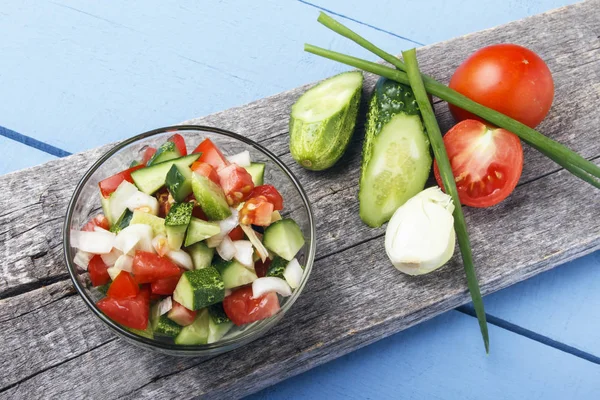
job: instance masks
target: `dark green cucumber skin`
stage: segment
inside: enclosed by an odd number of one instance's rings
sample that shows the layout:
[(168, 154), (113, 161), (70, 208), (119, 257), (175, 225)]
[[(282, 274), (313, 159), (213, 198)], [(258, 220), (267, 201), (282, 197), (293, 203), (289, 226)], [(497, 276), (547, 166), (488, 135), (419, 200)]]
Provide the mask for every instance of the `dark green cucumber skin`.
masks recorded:
[(161, 315), (155, 323), (153, 329), (154, 334), (173, 338), (179, 334), (182, 328), (182, 327), (170, 319), (165, 315)]
[(225, 312), (223, 307), (223, 303), (221, 302), (222, 303), (217, 303), (210, 306), (208, 308), (209, 315), (215, 324), (219, 324), (227, 322), (230, 322), (230, 320), (227, 316)]
[(290, 134), (290, 151), (292, 156), (300, 165), (309, 170), (320, 171), (331, 167), (340, 159), (346, 150), (352, 137), (357, 120), (362, 90), (362, 82), (351, 98), (348, 106), (336, 114), (330, 117), (326, 125), (322, 126), (320, 122), (306, 123), (295, 118), (290, 118), (289, 130)]
[(147, 166), (153, 165), (173, 159), (181, 157), (181, 155), (173, 142), (167, 141), (160, 146), (150, 160), (148, 161)]
[(173, 165), (167, 174), (165, 182), (167, 188), (169, 192), (173, 197), (176, 202), (182, 202), (191, 192), (191, 184), (185, 185), (186, 177), (181, 173), (176, 165)]
[(128, 209), (126, 209), (123, 213), (119, 218), (110, 228), (110, 232), (112, 232), (116, 234), (120, 232), (120, 231), (128, 226), (129, 226), (131, 220), (133, 216), (133, 212)]
[(187, 271), (184, 274), (193, 288), (197, 288), (194, 291), (194, 311), (216, 303), (222, 302), (224, 298), (225, 292), (224, 284), (220, 274), (216, 269), (212, 267), (197, 270)]
[(187, 203), (176, 203), (172, 205), (165, 219), (165, 226), (188, 226), (191, 220), (194, 204), (185, 202)]
[(280, 278), (285, 279), (283, 274), (286, 267), (288, 263), (289, 262), (281, 257), (277, 256), (272, 260), (272, 261), (266, 273), (267, 278), (268, 277), (276, 277)]

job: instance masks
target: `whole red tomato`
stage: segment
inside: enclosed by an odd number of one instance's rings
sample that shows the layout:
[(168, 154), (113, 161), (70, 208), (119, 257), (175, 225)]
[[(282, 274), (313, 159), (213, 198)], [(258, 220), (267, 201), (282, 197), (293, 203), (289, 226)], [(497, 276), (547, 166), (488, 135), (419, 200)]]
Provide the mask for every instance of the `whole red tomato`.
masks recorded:
[[(545, 118), (552, 104), (554, 93), (554, 85), (551, 73), (544, 61), (534, 52), (524, 47), (513, 44), (499, 44), (483, 48), (473, 54), (458, 67), (450, 81), (449, 87), (477, 102), (504, 114), (532, 128), (536, 126)], [(450, 110), (457, 121), (468, 119), (483, 120), (470, 113), (450, 104)]]

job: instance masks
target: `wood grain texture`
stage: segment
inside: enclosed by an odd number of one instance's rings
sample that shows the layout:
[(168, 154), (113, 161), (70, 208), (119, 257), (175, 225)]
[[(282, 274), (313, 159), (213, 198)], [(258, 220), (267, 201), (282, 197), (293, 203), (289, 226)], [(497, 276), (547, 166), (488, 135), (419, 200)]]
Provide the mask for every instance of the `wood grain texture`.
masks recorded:
[[(299, 177), (313, 204), (318, 224), (318, 255), (309, 284), (289, 315), (260, 342), (211, 360), (178, 359), (149, 353), (121, 343), (96, 321), (77, 297), (49, 298), (36, 309), (11, 316), (12, 327), (0, 332), (0, 341), (15, 352), (1, 359), (9, 365), (0, 372), (0, 398), (60, 396), (67, 388), (72, 396), (136, 397), (170, 397), (196, 395), (236, 397), (250, 393), (439, 314), (469, 300), (461, 266), (456, 258), (435, 274), (417, 278), (403, 276), (389, 265), (383, 249), (382, 230), (367, 229), (359, 220), (356, 198), (360, 135), (356, 135), (354, 144), (335, 169), (320, 173), (305, 172), (295, 165), (287, 152), (287, 119), (290, 106), (305, 87), (191, 122), (228, 128), (253, 138), (280, 155)], [(600, 194), (529, 151), (521, 185), (505, 203), (488, 210), (469, 210), (467, 217), (483, 293), (490, 293), (600, 247), (600, 228), (595, 222), (600, 214), (597, 206)], [(528, 45), (549, 60), (557, 83), (557, 97), (549, 121), (542, 126), (545, 133), (590, 157), (600, 156), (600, 148), (591, 129), (599, 124), (596, 108), (600, 102), (598, 57), (599, 3), (591, 1), (421, 50), (419, 55), (423, 69), (442, 80), (471, 50), (494, 41), (517, 41)], [(0, 197), (0, 225), (9, 228), (0, 234), (0, 252), (3, 256), (0, 287), (0, 297), (26, 305), (29, 293), (37, 299), (48, 297), (35, 292), (19, 294), (66, 277), (61, 254), (60, 230), (66, 204), (79, 176), (107, 147), (1, 177), (0, 182), (12, 195)], [(437, 111), (444, 128), (451, 123), (445, 107)], [(561, 59), (561, 46), (568, 46), (572, 58)], [(31, 329), (34, 319), (53, 331)], [(21, 362), (29, 362), (26, 372), (14, 372)], [(366, 91), (374, 84), (374, 77), (368, 75)], [(44, 348), (44, 354), (31, 357), (33, 350)], [(134, 375), (118, 374), (122, 370), (137, 371)], [(74, 380), (84, 384), (73, 387)], [(548, 31), (548, 23), (557, 28)]]

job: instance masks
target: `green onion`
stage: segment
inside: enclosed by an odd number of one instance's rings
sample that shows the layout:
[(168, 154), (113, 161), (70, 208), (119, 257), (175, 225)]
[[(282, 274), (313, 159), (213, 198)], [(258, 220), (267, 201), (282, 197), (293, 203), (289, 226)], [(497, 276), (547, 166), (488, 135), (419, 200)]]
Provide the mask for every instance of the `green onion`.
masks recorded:
[(489, 354), (489, 338), (484, 307), (474, 266), (469, 238), (456, 184), (451, 166), (436, 118), (425, 89), (418, 66), (415, 48), (402, 53), (405, 61), (410, 85), (415, 95), (439, 170), (446, 191), (452, 198), (455, 206), (454, 213), (454, 224), (462, 256), (469, 289), (479, 323), (486, 351)]
[[(475, 114), (495, 125), (508, 130), (514, 133), (526, 142), (578, 177), (595, 186), (600, 188), (600, 181), (593, 178), (600, 178), (600, 167), (557, 142), (550, 139), (533, 129), (496, 111), (475, 102), (426, 75), (422, 75), (425, 88), (430, 93), (448, 102)], [(318, 19), (320, 23), (339, 34), (352, 40), (396, 67), (401, 71), (382, 65), (310, 45), (305, 45), (305, 50), (314, 54), (350, 65), (405, 84), (409, 84), (407, 75), (403, 72), (406, 68), (403, 62), (396, 57), (376, 46), (334, 19), (321, 12)]]

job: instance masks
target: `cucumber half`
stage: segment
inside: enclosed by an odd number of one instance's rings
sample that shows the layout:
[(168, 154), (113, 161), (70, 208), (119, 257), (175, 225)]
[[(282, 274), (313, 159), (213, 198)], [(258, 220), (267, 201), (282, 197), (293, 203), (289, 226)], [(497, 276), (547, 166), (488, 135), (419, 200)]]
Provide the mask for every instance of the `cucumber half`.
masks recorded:
[(356, 122), (362, 89), (363, 79), (362, 73), (358, 71), (353, 71), (340, 74), (321, 82), (303, 94), (292, 107), (290, 122), (290, 151), (294, 159), (305, 168), (313, 170), (321, 170), (331, 167), (344, 153), (350, 141)]

